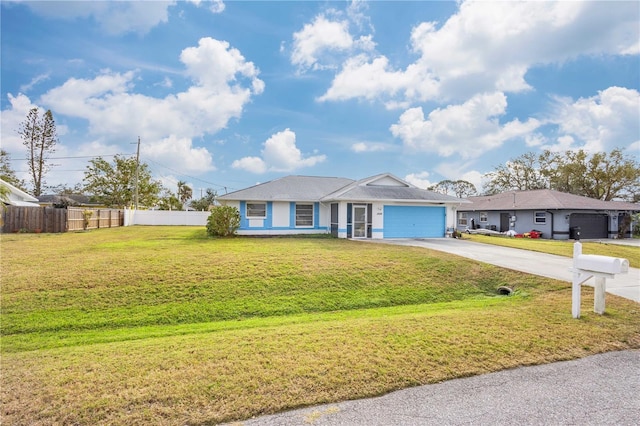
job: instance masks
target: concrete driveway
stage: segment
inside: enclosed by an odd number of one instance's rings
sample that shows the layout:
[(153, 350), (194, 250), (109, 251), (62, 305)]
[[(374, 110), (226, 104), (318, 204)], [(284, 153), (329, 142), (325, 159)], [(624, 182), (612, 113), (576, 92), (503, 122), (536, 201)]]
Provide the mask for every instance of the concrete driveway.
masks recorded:
[[(572, 274), (570, 270), (573, 262), (571, 258), (530, 251), (474, 242), (466, 240), (447, 238), (436, 238), (432, 239), (400, 239), (366, 240), (368, 242), (372, 242), (422, 247), (445, 252), (510, 269), (565, 281), (572, 283)], [(606, 292), (612, 294), (623, 297), (640, 303), (640, 268), (629, 268), (629, 273), (616, 275), (614, 279), (606, 279)], [(594, 282), (593, 278), (584, 284), (593, 286)]]

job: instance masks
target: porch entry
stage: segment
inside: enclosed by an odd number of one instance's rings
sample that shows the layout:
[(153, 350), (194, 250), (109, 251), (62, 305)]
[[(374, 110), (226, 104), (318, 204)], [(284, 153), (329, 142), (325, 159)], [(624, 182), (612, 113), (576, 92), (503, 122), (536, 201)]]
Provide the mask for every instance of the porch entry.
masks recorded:
[(353, 205), (353, 238), (367, 238), (367, 205)]
[(348, 203), (347, 206), (347, 238), (371, 238), (372, 226), (372, 204)]
[(500, 216), (500, 232), (505, 232), (509, 231), (510, 227), (510, 214), (508, 213), (501, 213)]

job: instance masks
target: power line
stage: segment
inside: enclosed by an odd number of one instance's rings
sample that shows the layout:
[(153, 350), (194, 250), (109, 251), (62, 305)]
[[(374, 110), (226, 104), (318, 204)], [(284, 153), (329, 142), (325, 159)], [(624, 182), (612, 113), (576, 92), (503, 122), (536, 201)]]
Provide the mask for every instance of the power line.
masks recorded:
[(234, 189), (236, 188), (231, 188), (227, 186), (218, 184), (211, 182), (192, 176), (186, 174), (181, 172), (181, 171), (176, 170), (150, 159), (146, 159), (146, 160), (166, 169), (171, 171), (179, 175), (187, 178), (192, 179), (211, 185), (226, 189)]
[[(49, 157), (45, 159), (47, 160), (62, 159), (72, 159), (95, 158), (103, 157), (128, 156), (132, 156), (136, 154), (106, 154), (104, 155), (82, 156), (77, 156), (55, 157)], [(9, 161), (24, 161), (31, 160), (28, 158), (20, 158), (16, 159), (14, 158), (10, 158)]]

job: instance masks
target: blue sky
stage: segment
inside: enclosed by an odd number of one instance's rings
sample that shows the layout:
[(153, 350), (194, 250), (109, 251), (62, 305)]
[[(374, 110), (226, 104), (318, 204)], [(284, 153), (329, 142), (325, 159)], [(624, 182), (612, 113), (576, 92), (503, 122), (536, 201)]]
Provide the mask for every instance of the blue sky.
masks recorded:
[(206, 187), (222, 193), (291, 174), (361, 178), (388, 171), (422, 188), (445, 179), (466, 179), (482, 189), (482, 175), (528, 151), (583, 149), (592, 152), (623, 148), (632, 155), (640, 155), (640, 7), (638, 2), (501, 2), (228, 1), (44, 2), (1, 0), (1, 142), (20, 178), (26, 178), (26, 153), (16, 131), (31, 107), (53, 110), (60, 142), (51, 162), (57, 165), (46, 176), (47, 185), (78, 184), (91, 156), (134, 155), (138, 136), (141, 140), (141, 158), (166, 187), (174, 191), (178, 180), (187, 181), (197, 198)]

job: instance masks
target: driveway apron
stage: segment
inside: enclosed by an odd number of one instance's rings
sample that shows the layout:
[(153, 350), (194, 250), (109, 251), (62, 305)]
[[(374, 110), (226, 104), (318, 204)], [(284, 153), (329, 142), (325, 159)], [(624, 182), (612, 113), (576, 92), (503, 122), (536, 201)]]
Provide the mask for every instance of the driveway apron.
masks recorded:
[[(400, 239), (366, 240), (368, 242), (373, 242), (420, 247), (449, 253), (506, 268), (527, 273), (565, 281), (572, 282), (572, 275), (571, 271), (573, 260), (566, 257), (530, 251), (468, 241), (450, 238), (436, 238), (432, 239)], [(612, 294), (623, 297), (640, 303), (640, 268), (629, 268), (628, 274), (617, 274), (614, 279), (606, 279), (606, 292)], [(584, 285), (594, 286), (594, 279), (590, 278)]]

